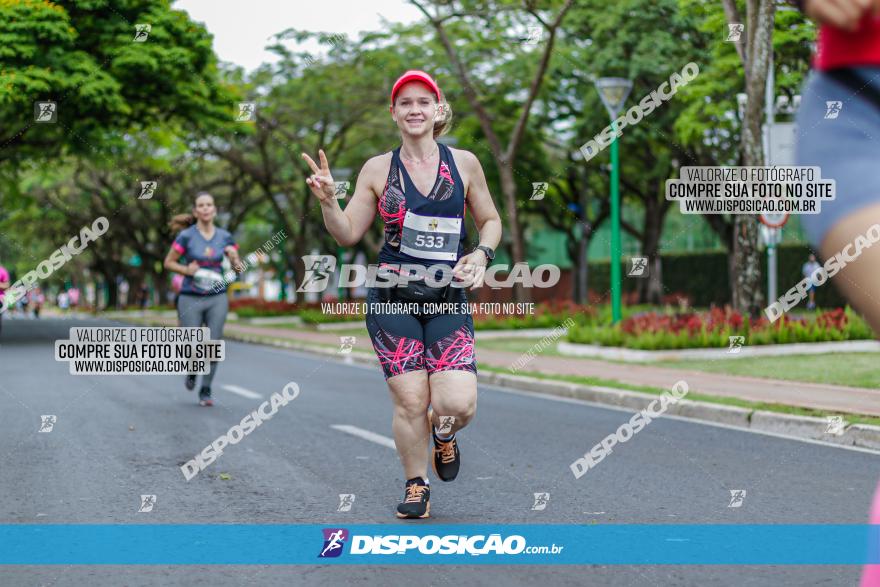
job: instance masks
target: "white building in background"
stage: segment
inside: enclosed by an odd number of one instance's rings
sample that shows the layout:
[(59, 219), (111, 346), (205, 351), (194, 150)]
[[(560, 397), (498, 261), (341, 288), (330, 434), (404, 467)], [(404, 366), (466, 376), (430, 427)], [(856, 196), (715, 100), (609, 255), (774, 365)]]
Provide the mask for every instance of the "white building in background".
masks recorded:
[[(281, 288), (287, 285), (279, 278), (276, 268), (269, 264), (270, 258), (266, 253), (253, 253), (246, 258), (247, 268), (245, 272), (232, 287), (234, 297), (244, 297), (275, 301), (281, 299)], [(224, 271), (229, 260), (224, 258)], [(287, 284), (288, 300), (291, 289)]]

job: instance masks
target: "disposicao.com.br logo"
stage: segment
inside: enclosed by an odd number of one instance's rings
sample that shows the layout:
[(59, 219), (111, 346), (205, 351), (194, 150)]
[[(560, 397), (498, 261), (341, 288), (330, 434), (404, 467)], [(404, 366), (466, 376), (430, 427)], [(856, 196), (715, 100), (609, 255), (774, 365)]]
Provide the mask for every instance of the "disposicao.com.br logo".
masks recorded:
[(424, 555), (469, 555), (473, 556), (488, 555), (550, 554), (560, 554), (565, 546), (553, 544), (548, 546), (528, 546), (524, 537), (520, 535), (503, 536), (497, 533), (487, 535), (395, 535), (349, 535), (349, 530), (342, 528), (323, 528), (323, 546), (318, 558), (337, 557), (341, 555), (346, 542), (350, 542), (349, 555), (404, 555), (412, 551)]

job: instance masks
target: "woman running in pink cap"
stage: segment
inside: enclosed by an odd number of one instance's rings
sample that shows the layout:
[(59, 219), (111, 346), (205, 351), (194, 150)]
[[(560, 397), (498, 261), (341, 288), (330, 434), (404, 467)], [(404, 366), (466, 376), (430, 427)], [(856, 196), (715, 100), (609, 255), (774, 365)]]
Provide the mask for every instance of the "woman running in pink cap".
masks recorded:
[[(478, 158), (468, 151), (450, 148), (435, 139), (449, 130), (452, 114), (436, 82), (425, 72), (408, 70), (392, 87), (390, 112), (401, 136), (400, 147), (367, 160), (359, 175), (352, 199), (343, 211), (334, 196), (334, 183), (325, 153), (319, 150), (320, 165), (303, 153), (313, 173), (306, 182), (319, 200), (326, 228), (340, 246), (352, 246), (361, 239), (379, 213), (384, 226), (384, 243), (379, 256), (379, 274), (404, 274), (409, 278), (421, 273), (405, 287), (368, 288), (366, 325), (389, 388), (393, 405), (393, 434), (406, 479), (404, 498), (397, 508), (398, 518), (427, 518), (430, 514), (430, 492), (427, 474), (429, 439), (433, 437), (432, 466), (441, 481), (453, 481), (459, 472), (460, 455), (456, 432), (466, 426), (475, 414), (477, 394), (473, 323), (462, 284), (478, 286), (482, 280), (474, 277), (491, 261), (501, 237), (502, 225)], [(465, 216), (469, 210), (479, 233), (479, 244), (466, 254)], [(456, 310), (438, 313), (427, 308), (440, 306)], [(403, 307), (416, 309), (401, 314), (393, 309)]]

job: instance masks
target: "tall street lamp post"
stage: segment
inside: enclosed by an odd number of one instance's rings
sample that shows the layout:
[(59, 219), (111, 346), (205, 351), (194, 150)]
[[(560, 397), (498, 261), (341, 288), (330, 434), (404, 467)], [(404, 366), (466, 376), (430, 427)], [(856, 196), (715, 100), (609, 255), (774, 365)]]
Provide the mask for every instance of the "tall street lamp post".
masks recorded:
[(619, 157), (618, 144), (616, 136), (617, 130), (615, 122), (632, 88), (632, 81), (624, 78), (599, 78), (594, 82), (600, 97), (610, 116), (612, 129), (611, 154), (611, 261), (610, 265), (611, 281), (612, 319), (614, 324), (622, 319), (621, 306), (621, 292), (622, 286), (620, 260), (621, 256), (619, 177)]

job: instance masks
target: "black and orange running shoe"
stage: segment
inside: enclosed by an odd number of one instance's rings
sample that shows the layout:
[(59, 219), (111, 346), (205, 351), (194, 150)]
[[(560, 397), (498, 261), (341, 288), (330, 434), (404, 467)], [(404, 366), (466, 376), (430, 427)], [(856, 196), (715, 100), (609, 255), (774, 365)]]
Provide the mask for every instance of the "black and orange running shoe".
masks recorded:
[(460, 466), (460, 453), (454, 433), (448, 440), (441, 440), (437, 435), (432, 426), (432, 436), (434, 445), (432, 462), (433, 468), (436, 474), (441, 480), (446, 482), (454, 480), (458, 474)]
[(406, 485), (404, 501), (397, 506), (397, 517), (409, 519), (424, 519), (429, 517), (430, 513), (430, 489), (425, 480), (420, 477), (416, 477), (407, 481)]

